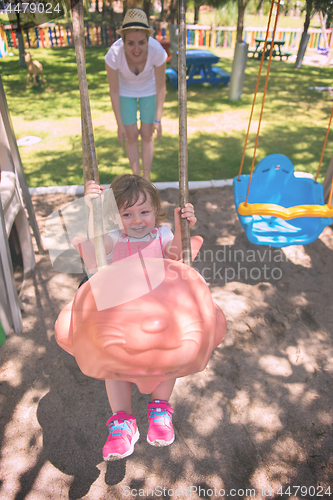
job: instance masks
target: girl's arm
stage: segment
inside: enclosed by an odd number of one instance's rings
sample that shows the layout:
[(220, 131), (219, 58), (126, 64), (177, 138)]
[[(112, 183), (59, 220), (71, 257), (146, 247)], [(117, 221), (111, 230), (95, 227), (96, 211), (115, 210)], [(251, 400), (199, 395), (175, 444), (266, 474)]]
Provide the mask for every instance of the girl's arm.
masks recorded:
[(153, 128), (153, 131), (157, 131), (156, 139), (160, 140), (162, 136), (162, 130), (161, 123), (156, 122), (161, 122), (166, 91), (166, 79), (165, 75), (166, 63), (165, 61), (162, 65), (154, 68), (156, 85), (156, 113), (155, 120)]
[(181, 227), (181, 218), (186, 218), (189, 223), (189, 227), (192, 228), (195, 224), (197, 220), (194, 213), (194, 209), (193, 204), (187, 203), (183, 209), (179, 207), (174, 210), (175, 230), (174, 237), (172, 241), (168, 242), (165, 248), (165, 252), (168, 257), (173, 260), (181, 260), (182, 256), (182, 250)]
[(119, 78), (118, 71), (111, 68), (106, 64), (105, 64), (110, 91), (110, 94), (113, 111), (117, 122), (118, 130), (118, 139), (122, 147), (123, 145), (123, 136), (127, 141), (126, 131), (122, 122), (120, 111), (119, 86)]
[[(88, 228), (88, 233), (90, 241), (94, 244), (94, 232), (93, 213), (91, 199), (96, 198), (102, 194), (102, 203), (103, 203), (105, 187), (100, 186), (93, 181), (88, 181), (85, 186), (85, 202), (90, 208)], [(104, 227), (103, 227), (105, 250), (107, 255), (111, 253), (113, 248), (113, 240), (109, 235), (105, 234)]]

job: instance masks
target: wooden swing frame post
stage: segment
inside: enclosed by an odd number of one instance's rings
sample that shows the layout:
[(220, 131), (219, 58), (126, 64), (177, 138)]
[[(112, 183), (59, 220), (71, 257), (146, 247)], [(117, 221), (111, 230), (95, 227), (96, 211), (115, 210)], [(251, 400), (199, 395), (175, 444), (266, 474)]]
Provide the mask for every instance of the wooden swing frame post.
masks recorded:
[[(81, 110), (82, 142), (83, 170), (83, 175), (85, 184), (88, 180), (92, 180), (99, 184), (99, 178), (94, 139), (88, 88), (86, 75), (85, 54), (84, 29), (83, 16), (83, 0), (71, 0), (72, 12), (73, 34), (77, 64), (80, 94)], [(96, 258), (98, 270), (107, 266), (106, 253), (105, 254), (104, 235), (102, 208), (102, 201), (101, 196), (92, 199), (92, 204), (94, 228), (94, 242)]]
[[(184, 208), (189, 199), (188, 188), (188, 161), (187, 138), (187, 93), (186, 70), (186, 17), (185, 0), (179, 0), (178, 45), (178, 91), (179, 113), (179, 204), (181, 208)], [(190, 229), (187, 219), (181, 218), (182, 252), (182, 260), (187, 265), (192, 266), (192, 260), (190, 240)]]

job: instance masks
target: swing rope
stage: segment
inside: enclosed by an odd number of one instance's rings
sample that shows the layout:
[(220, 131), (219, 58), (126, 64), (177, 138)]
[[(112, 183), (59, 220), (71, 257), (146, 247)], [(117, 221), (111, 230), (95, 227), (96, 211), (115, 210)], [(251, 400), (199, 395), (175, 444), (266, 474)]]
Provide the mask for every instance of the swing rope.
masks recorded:
[[(188, 161), (187, 138), (187, 93), (186, 70), (186, 18), (185, 0), (179, 0), (179, 9), (178, 64), (178, 85), (179, 89), (178, 93), (179, 107), (179, 205), (183, 209), (188, 202)], [(181, 218), (182, 252), (182, 259), (185, 264), (191, 266), (192, 263), (189, 222), (185, 219)]]
[[(251, 166), (249, 182), (247, 192), (245, 204), (249, 203), (248, 202), (249, 193), (252, 179), (257, 148), (259, 137), (260, 130), (262, 119), (264, 107), (267, 90), (269, 75), (271, 64), (273, 50), (278, 19), (280, 4), (280, 0), (278, 0), (277, 9), (273, 31), (269, 57), (266, 76), (261, 109), (260, 115), (256, 137), (253, 156)], [(269, 24), (266, 33), (266, 44), (267, 42), (267, 37), (269, 29)], [(265, 46), (264, 48), (262, 57), (265, 55)], [(272, 5), (274, 5), (274, 0), (272, 0)]]
[[(85, 183), (89, 180), (93, 180), (99, 185), (99, 179), (93, 130), (86, 73), (83, 14), (83, 0), (71, 0), (74, 42), (76, 55), (79, 83), (81, 107), (82, 141), (83, 165), (83, 174)], [(179, 0), (179, 47), (178, 51), (179, 83), (179, 195), (180, 207), (183, 208), (188, 201), (188, 162), (187, 139), (187, 115), (186, 108), (187, 96), (186, 73), (186, 41), (185, 0)], [(92, 200), (94, 227), (94, 240), (97, 264), (99, 270), (107, 266), (104, 242), (101, 196)], [(189, 224), (186, 219), (181, 218), (182, 250), (184, 263), (190, 266), (192, 265)]]
[[(85, 184), (89, 180), (93, 180), (99, 185), (99, 179), (91, 113), (86, 73), (85, 56), (84, 30), (83, 17), (83, 0), (71, 0), (72, 12), (73, 33), (77, 64), (80, 95), (81, 111), (82, 143), (83, 169), (83, 175)], [(92, 204), (94, 227), (94, 243), (96, 256), (97, 266), (99, 270), (107, 266), (106, 254), (105, 252), (103, 228), (102, 207), (101, 197), (92, 199)]]
[(327, 205), (330, 207), (332, 207), (332, 203), (333, 189), (333, 179), (332, 179), (330, 192)]
[(255, 90), (252, 105), (248, 126), (244, 145), (242, 157), (238, 177), (238, 181), (240, 181), (240, 177), (242, 173), (244, 162), (247, 145), (253, 114), (257, 95), (260, 81), (263, 64), (265, 57), (266, 50), (269, 31), (271, 20), (274, 4), (274, 0), (272, 0), (271, 5), (267, 26), (263, 49), (261, 59)]
[[(324, 142), (320, 159), (317, 172), (315, 179), (316, 184), (320, 171), (324, 153), (326, 146), (330, 129), (333, 116), (333, 106), (332, 109), (328, 126)], [(330, 203), (331, 202), (327, 203), (330, 204)]]

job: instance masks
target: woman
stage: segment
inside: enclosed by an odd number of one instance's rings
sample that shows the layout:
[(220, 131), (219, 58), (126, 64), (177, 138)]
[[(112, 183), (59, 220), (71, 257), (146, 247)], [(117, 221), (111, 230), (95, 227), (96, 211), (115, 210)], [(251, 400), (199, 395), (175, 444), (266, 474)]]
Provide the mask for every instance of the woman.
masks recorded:
[[(118, 127), (118, 140), (122, 146), (125, 137), (126, 151), (134, 174), (140, 175), (140, 157), (138, 141), (138, 136), (141, 135), (141, 150), (143, 177), (149, 181), (153, 158), (154, 146), (154, 140), (153, 135), (156, 130), (156, 139), (161, 140), (162, 132), (161, 121), (165, 95), (165, 73), (167, 54), (159, 42), (152, 37), (153, 31), (149, 27), (146, 15), (141, 9), (129, 9), (124, 18), (122, 28), (116, 31), (121, 37), (110, 48), (105, 57), (106, 68), (110, 91), (111, 100)], [(137, 124), (137, 103), (139, 103), (141, 125), (139, 130)]]

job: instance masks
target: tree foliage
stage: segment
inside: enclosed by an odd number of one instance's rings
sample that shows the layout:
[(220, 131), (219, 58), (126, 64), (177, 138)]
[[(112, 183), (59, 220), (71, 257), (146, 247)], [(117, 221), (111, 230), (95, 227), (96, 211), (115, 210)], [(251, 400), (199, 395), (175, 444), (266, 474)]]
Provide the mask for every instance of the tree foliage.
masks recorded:
[(309, 28), (311, 19), (317, 11), (321, 11), (325, 17), (327, 15), (327, 22), (328, 26), (332, 24), (333, 18), (333, 5), (332, 0), (306, 0), (305, 11), (306, 15), (304, 25), (304, 33), (308, 33), (307, 32)]

